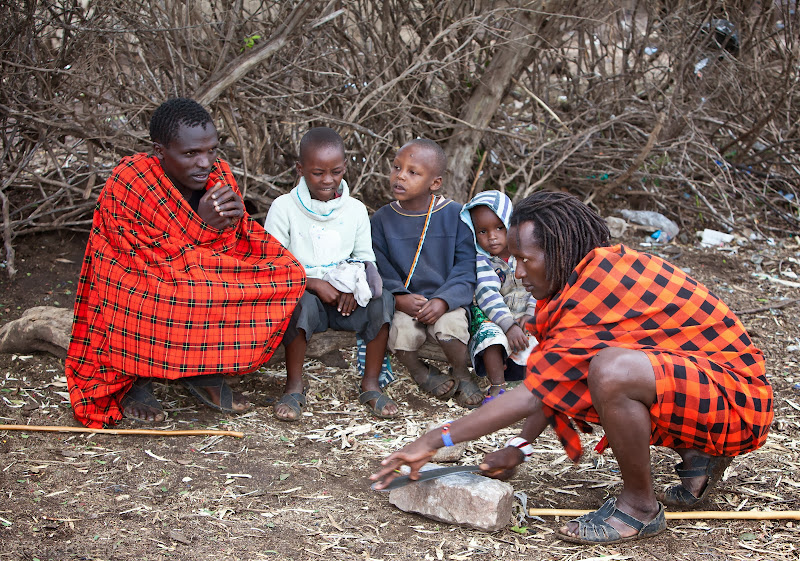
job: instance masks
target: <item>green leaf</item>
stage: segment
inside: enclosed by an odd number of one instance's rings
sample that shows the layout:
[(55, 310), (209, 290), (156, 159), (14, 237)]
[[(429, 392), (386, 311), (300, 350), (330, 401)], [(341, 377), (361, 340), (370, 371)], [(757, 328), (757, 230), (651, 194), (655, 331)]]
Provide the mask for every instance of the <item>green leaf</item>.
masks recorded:
[(279, 477), (279, 480), (282, 481), (286, 480), (289, 476), (291, 474), (285, 473), (281, 473)]
[(289, 442), (290, 440), (290, 439), (284, 436), (280, 436), (279, 439), (284, 442)]
[(754, 533), (746, 532), (748, 533), (744, 533), (739, 536), (739, 539), (743, 541), (752, 541), (757, 539), (757, 537)]
[(516, 533), (523, 535), (527, 535), (529, 532), (527, 527), (523, 527), (517, 526), (516, 525), (512, 527), (511, 526), (510, 530)]

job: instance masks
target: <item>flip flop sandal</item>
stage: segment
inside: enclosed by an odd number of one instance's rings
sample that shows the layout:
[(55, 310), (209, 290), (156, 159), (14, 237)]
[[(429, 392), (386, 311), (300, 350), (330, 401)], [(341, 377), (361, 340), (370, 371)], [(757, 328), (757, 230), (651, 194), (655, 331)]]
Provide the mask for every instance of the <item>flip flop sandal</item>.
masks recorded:
[(698, 456), (692, 459), (691, 467), (685, 465), (685, 462), (681, 462), (675, 466), (675, 471), (681, 479), (705, 476), (709, 477), (700, 496), (696, 497), (682, 483), (668, 487), (664, 493), (662, 500), (665, 505), (677, 507), (693, 507), (705, 499), (709, 492), (723, 476), (725, 470), (732, 461), (732, 457), (726, 456)]
[[(220, 411), (228, 413), (243, 413), (243, 411), (236, 411), (233, 407), (233, 392), (224, 380), (223, 376), (219, 375), (202, 375), (185, 378), (180, 380), (182, 385), (197, 399), (202, 403), (211, 408)], [(209, 395), (205, 390), (207, 388), (218, 388), (220, 392), (220, 403), (219, 405), (210, 400)]]
[[(426, 378), (421, 382), (416, 382), (420, 388), (434, 397), (443, 401), (450, 399), (457, 391), (459, 384), (452, 376), (442, 374), (440, 370), (432, 365), (428, 365), (428, 372)], [(433, 390), (437, 389), (446, 383), (451, 380), (454, 382), (452, 388), (442, 395), (436, 395)]]
[(282, 395), (280, 399), (275, 403), (275, 407), (282, 404), (288, 406), (297, 417), (291, 418), (287, 418), (279, 417), (275, 414), (276, 419), (286, 422), (295, 422), (301, 419), (303, 409), (307, 404), (306, 392), (308, 388), (304, 388), (302, 393), (295, 392)]
[[(595, 511), (581, 516), (569, 522), (578, 522), (577, 535), (573, 536), (556, 531), (556, 535), (562, 540), (574, 543), (589, 545), (601, 544), (606, 545), (652, 537), (664, 531), (667, 527), (664, 506), (659, 502), (659, 511), (653, 520), (646, 523), (640, 521), (632, 516), (621, 511), (616, 508), (616, 498), (612, 497), (607, 500), (602, 507)], [(616, 529), (606, 521), (613, 517), (619, 520), (637, 531), (635, 535), (623, 538)]]
[[(399, 407), (398, 412), (392, 415), (383, 414), (381, 413), (386, 405), (391, 403), (397, 406), (396, 402), (395, 402), (384, 393), (374, 390), (370, 390), (359, 393), (359, 402), (363, 405), (375, 416), (384, 419), (389, 419), (396, 418), (399, 414)], [(377, 400), (374, 406), (369, 405), (369, 401), (374, 399)]]
[(143, 378), (139, 378), (134, 383), (130, 390), (126, 393), (121, 402), (124, 417), (140, 423), (152, 423), (157, 422), (124, 415), (125, 409), (132, 405), (136, 405), (153, 410), (157, 414), (165, 414), (161, 405), (154, 395), (152, 383), (148, 378), (146, 382), (142, 382)]
[(475, 381), (471, 379), (466, 380), (461, 380), (458, 384), (458, 389), (456, 395), (456, 402), (462, 407), (469, 409), (474, 409), (482, 406), (483, 400), (473, 404), (467, 402), (469, 399), (477, 394), (483, 397), (483, 393)]

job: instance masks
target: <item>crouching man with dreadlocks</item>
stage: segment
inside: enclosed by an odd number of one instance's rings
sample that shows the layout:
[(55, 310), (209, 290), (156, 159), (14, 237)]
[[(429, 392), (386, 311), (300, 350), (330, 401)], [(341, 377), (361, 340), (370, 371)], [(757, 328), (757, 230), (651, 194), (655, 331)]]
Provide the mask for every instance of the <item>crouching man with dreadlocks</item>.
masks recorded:
[(124, 158), (112, 173), (98, 199), (77, 292), (72, 336), (65, 367), (74, 415), (83, 424), (94, 429), (110, 425), (125, 417), (144, 422), (162, 422), (166, 415), (152, 391), (152, 380), (178, 380), (200, 401), (217, 410), (241, 413), (250, 407), (245, 397), (230, 390), (223, 375), (241, 375), (255, 370), (272, 356), (306, 284), (303, 267), (260, 225), (249, 218), (228, 163), (217, 158), (218, 135), (209, 113), (191, 99), (170, 99), (156, 110), (149, 125), (154, 155), (140, 154)]
[[(584, 544), (611, 543), (653, 536), (666, 529), (664, 506), (690, 507), (704, 500), (734, 456), (755, 450), (764, 443), (773, 417), (771, 388), (766, 378), (764, 359), (730, 309), (701, 284), (662, 259), (619, 245), (609, 247), (609, 232), (603, 220), (575, 197), (562, 193), (540, 192), (522, 201), (512, 213), (507, 245), (517, 261), (516, 275), (538, 303), (535, 317), (528, 328), (539, 341), (529, 358), (524, 386), (520, 386), (440, 430), (434, 430), (383, 460), (381, 469), (371, 477), (383, 489), (397, 474), (393, 471), (403, 464), (410, 465), (412, 479), (440, 446), (475, 439), (526, 418), (522, 432), (503, 449), (486, 455), (482, 467), (484, 475), (506, 479), (532, 452), (529, 443), (551, 424), (573, 462), (581, 457), (581, 443), (573, 423), (590, 430), (588, 423), (601, 424), (606, 434), (601, 443), (611, 446), (623, 478), (623, 491), (596, 511), (568, 522), (557, 534), (561, 539)], [(682, 459), (675, 469), (682, 482), (668, 488), (657, 501), (650, 472), (650, 444), (672, 448)]]

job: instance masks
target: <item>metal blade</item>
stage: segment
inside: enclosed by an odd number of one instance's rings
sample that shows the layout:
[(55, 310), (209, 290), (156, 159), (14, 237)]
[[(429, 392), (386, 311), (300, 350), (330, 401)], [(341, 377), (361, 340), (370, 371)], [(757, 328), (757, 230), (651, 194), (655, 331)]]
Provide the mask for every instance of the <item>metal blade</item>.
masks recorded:
[(387, 491), (404, 486), (410, 483), (415, 483), (437, 478), (448, 475), (458, 473), (478, 472), (482, 469), (476, 465), (470, 466), (454, 466), (432, 469), (419, 472), (419, 479), (413, 480), (409, 479), (409, 476), (401, 476), (394, 479), (383, 489), (374, 489), (380, 491)]

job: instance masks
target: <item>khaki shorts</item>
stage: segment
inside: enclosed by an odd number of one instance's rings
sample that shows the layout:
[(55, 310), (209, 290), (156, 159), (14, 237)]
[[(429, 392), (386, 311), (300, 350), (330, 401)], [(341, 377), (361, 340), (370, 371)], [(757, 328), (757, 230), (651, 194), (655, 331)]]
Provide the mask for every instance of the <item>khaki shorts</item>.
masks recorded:
[(390, 328), (388, 346), (391, 351), (417, 351), (428, 339), (435, 343), (439, 340), (457, 339), (466, 345), (469, 341), (468, 322), (465, 308), (460, 308), (447, 312), (433, 325), (427, 325), (416, 320), (403, 312), (395, 311)]

